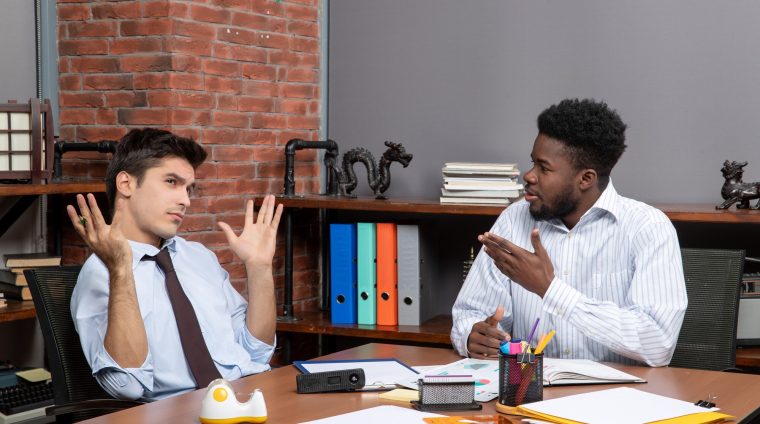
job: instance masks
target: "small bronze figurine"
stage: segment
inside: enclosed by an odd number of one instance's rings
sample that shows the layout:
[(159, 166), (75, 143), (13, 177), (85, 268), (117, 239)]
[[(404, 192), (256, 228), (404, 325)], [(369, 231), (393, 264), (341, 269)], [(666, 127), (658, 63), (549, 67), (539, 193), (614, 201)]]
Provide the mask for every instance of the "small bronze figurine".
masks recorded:
[(743, 173), (743, 169), (749, 162), (739, 162), (726, 160), (721, 171), (725, 180), (721, 190), (721, 195), (726, 200), (715, 208), (718, 209), (728, 209), (732, 204), (737, 203), (737, 209), (760, 209), (760, 200), (756, 203), (754, 207), (750, 207), (750, 200), (755, 199), (760, 199), (760, 182), (746, 183), (742, 182)]
[(475, 258), (474, 247), (471, 247), (469, 254), (469, 258), (463, 262), (462, 284), (465, 281), (468, 274), (474, 262)]
[(386, 141), (385, 144), (388, 148), (384, 153), (378, 165), (371, 152), (364, 148), (354, 148), (345, 153), (342, 158), (342, 165), (339, 169), (336, 163), (337, 159), (337, 151), (335, 155), (326, 153), (325, 160), (330, 177), (328, 181), (337, 181), (339, 194), (346, 197), (357, 197), (350, 193), (356, 188), (358, 183), (353, 167), (356, 162), (362, 162), (367, 169), (368, 184), (378, 199), (387, 199), (382, 194), (389, 188), (391, 180), (390, 171), (391, 162), (398, 162), (406, 168), (414, 156), (406, 152), (402, 144)]

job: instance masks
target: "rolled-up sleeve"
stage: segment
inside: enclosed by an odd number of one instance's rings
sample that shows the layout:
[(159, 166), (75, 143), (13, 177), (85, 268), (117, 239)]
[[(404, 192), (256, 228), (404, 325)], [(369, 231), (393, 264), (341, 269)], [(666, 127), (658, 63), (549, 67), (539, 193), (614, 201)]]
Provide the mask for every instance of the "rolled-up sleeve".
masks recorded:
[(108, 326), (109, 275), (104, 265), (93, 255), (83, 267), (72, 295), (71, 302), (71, 313), (85, 357), (92, 370), (93, 375), (102, 387), (113, 397), (123, 399), (137, 399), (142, 397), (144, 390), (153, 390), (153, 363), (150, 349), (143, 364), (138, 368), (122, 368), (109, 354), (104, 345), (105, 336)]
[(236, 343), (243, 347), (250, 357), (251, 362), (265, 366), (262, 371), (269, 370), (269, 362), (274, 353), (276, 343), (276, 339), (272, 346), (258, 339), (251, 334), (247, 325), (247, 313), (248, 303), (238, 291), (236, 291), (229, 281), (229, 275), (223, 268), (219, 267), (223, 281), (222, 285), (230, 310), (230, 314)]

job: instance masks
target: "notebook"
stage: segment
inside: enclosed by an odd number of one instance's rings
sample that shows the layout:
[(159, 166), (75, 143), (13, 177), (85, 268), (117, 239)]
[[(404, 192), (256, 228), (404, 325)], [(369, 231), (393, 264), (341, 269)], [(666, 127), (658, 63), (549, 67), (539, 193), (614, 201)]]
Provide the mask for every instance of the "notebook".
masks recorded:
[(543, 363), (543, 380), (544, 386), (590, 384), (631, 383), (644, 383), (647, 381), (640, 378), (600, 363), (584, 359), (572, 359), (544, 358)]

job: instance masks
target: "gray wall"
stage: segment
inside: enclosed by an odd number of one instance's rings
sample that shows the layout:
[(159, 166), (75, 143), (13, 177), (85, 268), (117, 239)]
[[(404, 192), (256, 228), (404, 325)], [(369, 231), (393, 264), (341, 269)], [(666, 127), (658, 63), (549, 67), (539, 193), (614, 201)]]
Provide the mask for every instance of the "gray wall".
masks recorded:
[(4, 103), (11, 98), (23, 102), (37, 96), (36, 52), (35, 35), (35, 2), (30, 0), (2, 0), (2, 13), (0, 13), (0, 82), (0, 103)]
[[(328, 135), (339, 143), (342, 152), (357, 146), (368, 147), (377, 157), (384, 151), (383, 140), (401, 141), (415, 157), (408, 169), (392, 166), (393, 181), (389, 196), (437, 198), (441, 184), (440, 167), (447, 161), (517, 162), (523, 172), (530, 168), (529, 153), (536, 134), (535, 117), (546, 107), (566, 97), (591, 97), (609, 102), (628, 124), (628, 148), (612, 175), (620, 193), (649, 202), (719, 202), (722, 177), (719, 171), (725, 159), (748, 160), (744, 181), (760, 180), (760, 61), (760, 1), (622, 0), (527, 1), (505, 0), (329, 0), (329, 50)], [(367, 194), (365, 179), (359, 186)]]

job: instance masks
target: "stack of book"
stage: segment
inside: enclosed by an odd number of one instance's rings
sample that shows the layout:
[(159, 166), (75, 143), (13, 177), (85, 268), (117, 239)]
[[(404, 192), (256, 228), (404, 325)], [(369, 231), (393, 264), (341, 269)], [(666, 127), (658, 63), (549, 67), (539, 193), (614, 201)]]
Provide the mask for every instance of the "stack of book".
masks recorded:
[(31, 253), (27, 254), (5, 254), (5, 265), (9, 270), (0, 270), (0, 292), (5, 299), (20, 300), (33, 300), (25, 277), (23, 273), (25, 269), (60, 265), (61, 260), (61, 256), (52, 256), (45, 253)]
[(440, 203), (445, 204), (473, 204), (506, 205), (519, 198), (523, 195), (523, 185), (518, 182), (520, 173), (515, 164), (459, 162), (450, 162), (445, 164), (442, 170), (444, 184), (441, 190)]

